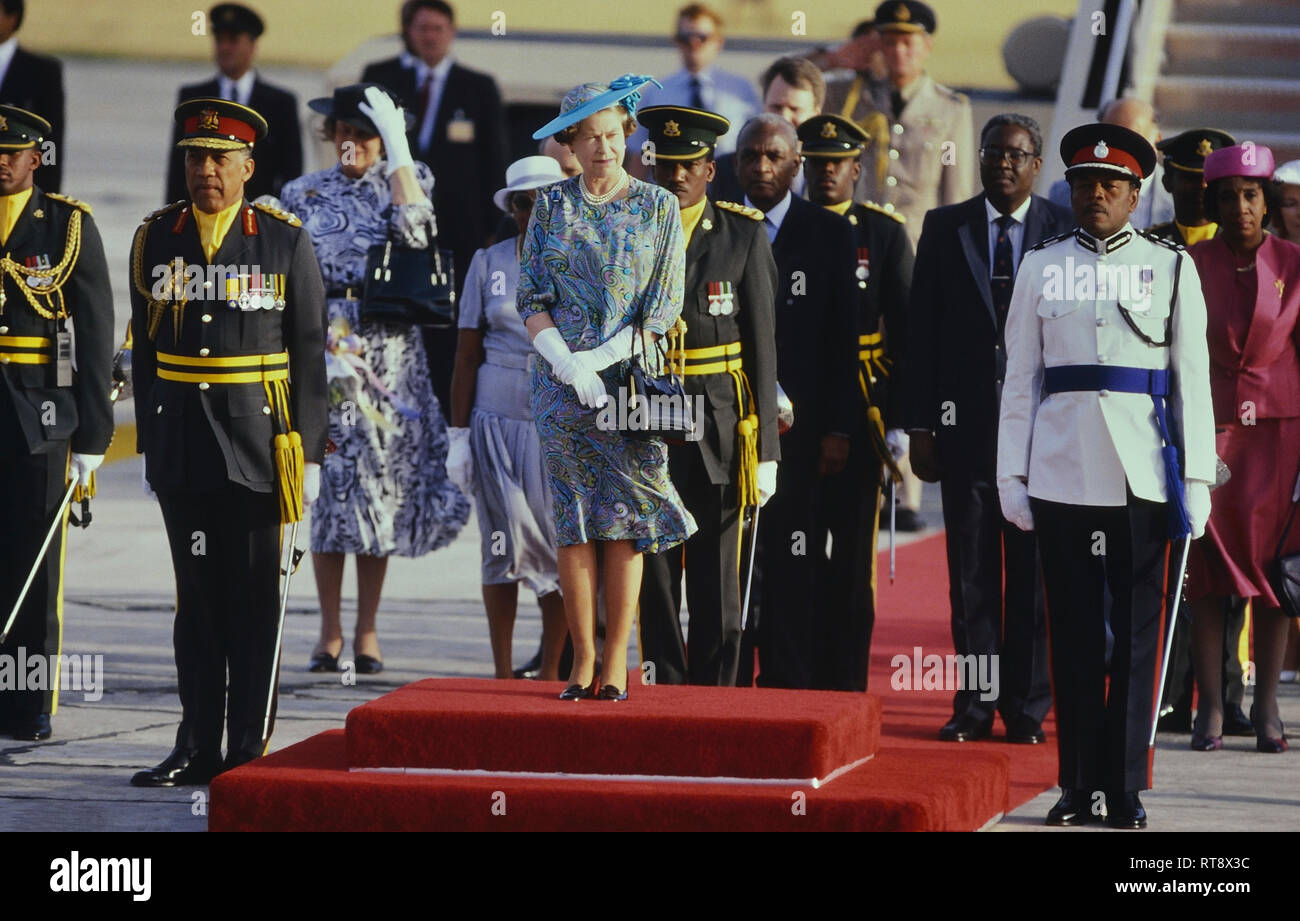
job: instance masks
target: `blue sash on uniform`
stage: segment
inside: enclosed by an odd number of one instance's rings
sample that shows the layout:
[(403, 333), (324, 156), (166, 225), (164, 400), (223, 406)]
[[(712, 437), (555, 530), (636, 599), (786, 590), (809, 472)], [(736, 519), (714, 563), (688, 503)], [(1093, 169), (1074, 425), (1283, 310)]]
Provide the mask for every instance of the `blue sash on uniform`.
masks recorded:
[(1044, 368), (1044, 390), (1046, 394), (1070, 391), (1110, 391), (1149, 394), (1153, 400), (1158, 428), (1163, 444), (1161, 453), (1165, 469), (1168, 501), (1170, 537), (1177, 540), (1190, 533), (1191, 529), (1181, 474), (1180, 449), (1170, 429), (1167, 407), (1170, 379), (1170, 370), (1096, 365), (1067, 365)]

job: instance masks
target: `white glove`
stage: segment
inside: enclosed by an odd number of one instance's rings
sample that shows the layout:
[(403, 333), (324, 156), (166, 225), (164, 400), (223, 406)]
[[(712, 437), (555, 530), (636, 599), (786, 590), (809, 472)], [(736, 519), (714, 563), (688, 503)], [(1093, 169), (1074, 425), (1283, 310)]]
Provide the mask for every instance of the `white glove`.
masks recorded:
[(1186, 504), (1191, 525), (1193, 539), (1198, 539), (1203, 536), (1211, 511), (1211, 501), (1209, 484), (1196, 480), (1189, 480), (1185, 482), (1186, 492)]
[(89, 486), (91, 474), (98, 469), (104, 459), (104, 455), (91, 455), (72, 453), (68, 476), (69, 485), (75, 484), (84, 488)]
[(587, 351), (575, 353), (576, 358), (597, 373), (622, 360), (637, 357), (641, 358), (641, 366), (650, 374), (656, 376), (662, 374), (660, 350), (650, 333), (641, 334), (630, 324), (620, 329), (613, 337), (595, 348)]
[(304, 467), (303, 488), (303, 504), (304, 508), (311, 506), (318, 498), (320, 490), (320, 464), (312, 462), (307, 462)]
[(759, 501), (760, 507), (765, 505), (776, 492), (778, 461), (760, 461), (757, 467), (756, 477), (759, 494)]
[(357, 108), (375, 124), (384, 146), (387, 165), (385, 176), (390, 176), (402, 166), (414, 166), (406, 134), (406, 124), (403, 110), (385, 93), (376, 87), (369, 87), (365, 92), (366, 101), (359, 104)]
[(144, 465), (142, 464), (141, 484), (144, 494), (149, 498), (157, 502), (157, 495), (149, 483), (146, 474)]
[(1023, 531), (1034, 531), (1034, 524), (1027, 485), (1021, 478), (1012, 476), (998, 476), (997, 483), (1000, 504), (1003, 516)]
[(885, 440), (893, 459), (897, 462), (907, 454), (910, 446), (910, 438), (904, 429), (891, 429), (886, 432)]
[(533, 337), (533, 344), (538, 353), (549, 362), (556, 378), (574, 388), (583, 406), (593, 409), (604, 406), (609, 399), (602, 381), (586, 362), (579, 360), (569, 349), (558, 329), (549, 326)]
[(448, 427), (448, 433), (450, 442), (446, 463), (448, 478), (464, 493), (469, 496), (473, 481), (473, 463), (470, 445), (470, 429), (466, 427)]

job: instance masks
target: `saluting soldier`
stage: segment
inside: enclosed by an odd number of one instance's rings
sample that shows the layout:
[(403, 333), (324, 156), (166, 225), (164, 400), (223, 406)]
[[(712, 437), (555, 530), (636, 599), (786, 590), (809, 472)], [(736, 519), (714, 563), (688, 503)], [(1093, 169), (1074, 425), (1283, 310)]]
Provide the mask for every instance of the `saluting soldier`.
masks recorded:
[[(134, 785), (149, 787), (207, 783), (213, 775), (264, 754), (264, 717), (276, 676), (272, 672), (277, 636), (281, 524), (298, 518), (315, 497), (327, 436), (323, 283), (309, 236), (295, 216), (245, 200), (245, 185), (254, 172), (253, 148), (266, 134), (267, 124), (255, 110), (214, 97), (186, 101), (175, 109), (190, 198), (151, 214), (137, 231), (131, 254), (133, 366), (139, 450), (145, 455), (146, 478), (160, 501), (178, 585), (174, 639), (182, 717), (174, 750), (162, 763), (131, 778)], [(223, 713), (227, 732), (227, 756), (221, 759)]]
[(798, 127), (809, 200), (847, 218), (854, 229), (856, 249), (858, 376), (860, 403), (846, 468), (823, 482), (823, 521), (833, 540), (822, 580), (829, 612), (820, 687), (837, 690), (865, 690), (875, 611), (876, 549), (883, 470), (898, 477), (897, 459), (906, 451), (906, 436), (901, 429), (901, 402), (889, 383), (894, 369), (901, 363), (914, 254), (901, 216), (870, 202), (854, 201), (853, 195), (868, 137), (856, 124), (837, 115), (816, 115)]
[[(1158, 142), (1155, 148), (1163, 154), (1162, 185), (1172, 196), (1175, 215), (1173, 220), (1152, 225), (1147, 232), (1185, 247), (1215, 237), (1219, 227), (1206, 217), (1204, 206), (1204, 160), (1213, 151), (1237, 143), (1231, 135), (1215, 129), (1196, 128)], [(1191, 706), (1194, 682), (1188, 625), (1176, 618), (1173, 628), (1175, 633), (1159, 722), (1160, 731), (1191, 733)], [(1239, 638), (1245, 626), (1246, 602), (1235, 599), (1225, 611), (1223, 668), (1224, 732), (1230, 735), (1253, 735), (1253, 724), (1241, 706), (1244, 686), (1241, 661), (1238, 654)]]
[[(999, 417), (997, 479), (1003, 515), (1023, 530), (1037, 530), (1045, 585), (1062, 796), (1046, 817), (1048, 825), (1080, 825), (1100, 820), (1092, 794), (1104, 790), (1108, 825), (1124, 828), (1145, 828), (1147, 818), (1137, 793), (1150, 787), (1148, 748), (1166, 608), (1171, 538), (1202, 535), (1210, 509), (1209, 488), (1215, 477), (1214, 422), (1210, 397), (1205, 305), (1195, 266), (1178, 245), (1135, 232), (1128, 220), (1137, 205), (1141, 181), (1155, 167), (1155, 151), (1141, 135), (1120, 126), (1094, 124), (1072, 129), (1060, 142), (1077, 229), (1045, 240), (1024, 256), (1013, 291), (1005, 332), (1008, 365)], [(1113, 652), (1107, 656), (1107, 596)]]
[[(680, 106), (664, 105), (640, 109), (636, 119), (647, 128), (654, 149), (654, 181), (677, 196), (687, 243), (685, 293), (682, 318), (687, 327), (683, 349), (669, 353), (669, 359), (682, 371), (686, 390), (698, 408), (703, 430), (700, 440), (669, 447), (670, 477), (700, 528), (682, 547), (646, 556), (640, 600), (641, 659), (655, 664), (655, 682), (735, 686), (742, 633), (740, 547), (743, 509), (765, 503), (775, 490), (779, 450), (776, 415), (776, 355), (774, 306), (777, 268), (759, 211), (735, 203), (710, 201), (705, 192), (715, 173), (714, 154), (718, 138), (729, 130), (729, 121), (716, 113)], [(689, 614), (689, 657), (679, 628), (683, 565)]]
[[(14, 106), (0, 105), (0, 304), (0, 517), (0, 630), (7, 619), (69, 486), (74, 482), (85, 497), (93, 493), (93, 475), (110, 443), (113, 427), (110, 399), (113, 312), (110, 284), (101, 240), (88, 204), (40, 189), (32, 180), (40, 162), (40, 146), (52, 128), (44, 118)], [(0, 653), (17, 658), (21, 648), (29, 659), (60, 654), (62, 623), (62, 581), (67, 509)], [(0, 689), (0, 730), (20, 740), (40, 741), (51, 736), (51, 716), (58, 707), (52, 674), (43, 689)]]

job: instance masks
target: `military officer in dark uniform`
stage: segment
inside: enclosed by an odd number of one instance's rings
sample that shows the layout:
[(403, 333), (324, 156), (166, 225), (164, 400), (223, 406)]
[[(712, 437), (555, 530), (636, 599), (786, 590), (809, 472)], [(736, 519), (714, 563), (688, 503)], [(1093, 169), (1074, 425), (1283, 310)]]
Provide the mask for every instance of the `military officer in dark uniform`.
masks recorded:
[[(1155, 147), (1164, 154), (1162, 183), (1173, 199), (1175, 220), (1151, 225), (1147, 233), (1187, 246), (1215, 237), (1219, 226), (1206, 218), (1203, 201), (1205, 158), (1213, 151), (1237, 143), (1232, 136), (1216, 129), (1197, 128), (1158, 142)], [(1177, 618), (1172, 626), (1175, 632), (1159, 721), (1159, 731), (1191, 733), (1191, 707), (1194, 682), (1188, 625)], [(1238, 598), (1225, 611), (1225, 633), (1223, 665), (1224, 733), (1230, 735), (1254, 735), (1254, 725), (1241, 707), (1244, 686), (1241, 660), (1238, 654), (1239, 638), (1245, 625), (1246, 603)]]
[[(110, 399), (113, 312), (110, 285), (101, 240), (88, 205), (35, 187), (33, 179), (50, 126), (43, 118), (17, 107), (0, 105), (0, 284), (0, 519), (0, 629), (9, 615), (68, 487), (75, 481), (85, 496), (94, 490), (92, 477), (110, 443), (113, 427)], [(17, 658), (21, 648), (29, 659), (60, 654), (63, 557), (67, 510), (0, 652)], [(57, 700), (51, 674), (44, 689), (0, 689), (0, 730), (19, 740), (49, 739)]]
[(264, 727), (277, 639), (281, 524), (296, 519), (315, 496), (327, 437), (323, 285), (309, 235), (294, 216), (266, 206), (250, 205), (243, 193), (255, 166), (249, 155), (267, 131), (259, 113), (231, 101), (205, 98), (183, 102), (176, 110), (190, 198), (151, 214), (137, 232), (131, 252), (133, 367), (139, 450), (145, 455), (146, 479), (159, 498), (178, 584), (174, 640), (182, 718), (174, 750), (158, 767), (135, 774), (132, 784), (147, 787), (207, 783), (220, 769), (223, 714), (227, 733), (226, 769), (263, 755), (270, 725)]
[[(714, 151), (718, 137), (730, 128), (724, 117), (698, 109), (664, 104), (640, 110), (637, 119), (648, 131), (653, 148), (655, 182), (677, 195), (687, 241), (685, 294), (682, 317), (687, 327), (683, 349), (668, 353), (675, 366), (683, 370), (686, 391), (698, 405), (704, 429), (700, 440), (670, 447), (670, 476), (701, 530), (682, 547), (646, 556), (640, 600), (641, 660), (655, 664), (655, 682), (735, 686), (738, 667), (742, 626), (740, 552), (743, 509), (766, 501), (774, 490), (779, 449), (776, 421), (776, 356), (774, 310), (776, 266), (758, 211), (734, 203), (710, 201), (705, 192), (715, 173)], [(689, 613), (689, 656), (682, 638), (679, 619), (683, 565)]]
[(869, 202), (854, 201), (853, 195), (869, 135), (854, 123), (837, 115), (818, 115), (798, 127), (809, 200), (847, 218), (854, 229), (856, 251), (857, 315), (859, 410), (846, 468), (823, 482), (822, 519), (833, 540), (820, 582), (827, 594), (828, 619), (820, 687), (836, 690), (865, 690), (870, 642), (875, 614), (875, 568), (879, 503), (884, 469), (898, 477), (897, 460), (906, 450), (906, 436), (899, 427), (900, 406), (888, 387), (892, 369), (900, 364), (914, 254), (900, 215)]

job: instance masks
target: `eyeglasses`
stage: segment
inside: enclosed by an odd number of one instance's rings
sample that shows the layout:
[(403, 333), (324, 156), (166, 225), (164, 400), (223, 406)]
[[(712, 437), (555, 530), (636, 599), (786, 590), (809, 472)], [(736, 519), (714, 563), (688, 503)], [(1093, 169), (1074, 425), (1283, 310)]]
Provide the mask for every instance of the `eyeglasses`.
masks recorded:
[(521, 212), (531, 210), (534, 203), (534, 195), (528, 192), (515, 192), (509, 198), (509, 203), (513, 209)]
[(1032, 158), (1038, 155), (1032, 152), (1014, 148), (1004, 148), (993, 146), (979, 148), (980, 161), (983, 165), (992, 166), (1000, 165), (1004, 157), (1009, 161), (1013, 169), (1018, 169)]
[(714, 38), (716, 33), (688, 32), (680, 32), (675, 35), (676, 42), (683, 44), (689, 44), (693, 41), (701, 43), (705, 43)]

